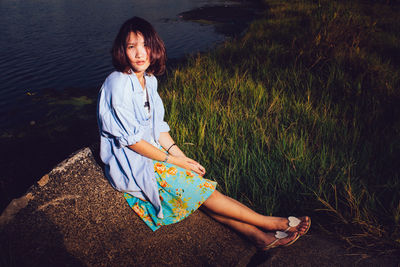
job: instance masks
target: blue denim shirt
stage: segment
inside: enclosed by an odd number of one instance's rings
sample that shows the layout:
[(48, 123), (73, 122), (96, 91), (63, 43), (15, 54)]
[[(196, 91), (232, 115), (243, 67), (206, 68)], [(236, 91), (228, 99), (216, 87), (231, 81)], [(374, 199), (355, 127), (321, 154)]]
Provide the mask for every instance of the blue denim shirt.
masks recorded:
[(115, 71), (108, 76), (102, 86), (99, 94), (97, 112), (100, 135), (100, 156), (105, 165), (105, 174), (114, 188), (122, 192), (130, 193), (136, 197), (150, 201), (156, 210), (158, 218), (162, 218), (163, 216), (153, 164), (153, 160), (143, 156), (129, 148), (128, 146), (137, 143), (142, 139), (150, 142), (152, 137), (157, 143), (161, 132), (168, 132), (170, 129), (168, 125), (164, 120), (164, 109), (162, 101), (157, 92), (157, 81), (155, 77), (145, 74), (146, 84), (149, 96), (150, 108), (150, 119), (146, 114), (145, 108), (143, 104), (143, 95), (145, 92), (142, 88), (139, 81), (134, 73), (128, 74)]

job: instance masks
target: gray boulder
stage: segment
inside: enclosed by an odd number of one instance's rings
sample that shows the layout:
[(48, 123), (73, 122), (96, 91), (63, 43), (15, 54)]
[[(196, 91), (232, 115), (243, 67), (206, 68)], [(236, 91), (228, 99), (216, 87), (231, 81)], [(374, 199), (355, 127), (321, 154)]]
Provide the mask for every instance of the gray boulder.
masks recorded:
[(0, 216), (0, 238), (2, 263), (7, 266), (170, 266), (246, 266), (256, 249), (245, 239), (226, 227), (218, 223), (199, 210), (181, 222), (161, 228), (155, 232), (151, 231), (128, 206), (121, 193), (113, 189), (103, 175), (103, 171), (88, 147), (77, 152), (54, 168), (51, 172), (45, 175), (20, 198), (13, 200)]

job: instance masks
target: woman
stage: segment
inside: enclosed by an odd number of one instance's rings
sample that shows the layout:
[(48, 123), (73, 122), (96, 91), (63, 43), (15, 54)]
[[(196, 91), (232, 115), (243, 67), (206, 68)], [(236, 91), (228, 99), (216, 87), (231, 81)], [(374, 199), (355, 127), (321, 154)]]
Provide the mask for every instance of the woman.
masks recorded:
[[(306, 216), (299, 218), (292, 217), (286, 218), (266, 216), (259, 214), (237, 201), (222, 194), (216, 190), (216, 182), (203, 178), (206, 172), (204, 167), (194, 160), (187, 157), (174, 142), (169, 133), (170, 128), (164, 120), (164, 109), (162, 101), (157, 92), (157, 81), (154, 75), (161, 75), (165, 70), (166, 54), (163, 42), (150, 24), (141, 18), (133, 17), (123, 24), (113, 44), (112, 53), (113, 64), (116, 70), (107, 77), (100, 91), (98, 102), (98, 120), (101, 138), (100, 154), (105, 166), (106, 175), (113, 187), (122, 192), (129, 205), (153, 231), (165, 225), (181, 221), (200, 207), (208, 214), (216, 220), (229, 226), (245, 235), (261, 249), (266, 250), (273, 247), (290, 245), (307, 232), (311, 224), (310, 218)], [(274, 233), (267, 232), (281, 230)]]

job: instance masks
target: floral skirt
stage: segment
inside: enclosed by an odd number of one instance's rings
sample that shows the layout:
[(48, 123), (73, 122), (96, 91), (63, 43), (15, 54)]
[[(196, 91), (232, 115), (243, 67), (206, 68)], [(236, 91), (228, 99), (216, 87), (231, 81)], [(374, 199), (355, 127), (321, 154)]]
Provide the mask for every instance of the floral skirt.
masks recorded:
[(175, 165), (154, 160), (154, 169), (159, 190), (160, 198), (164, 216), (163, 219), (158, 218), (155, 210), (150, 202), (135, 197), (125, 192), (124, 197), (129, 205), (140, 218), (154, 231), (158, 229), (163, 225), (173, 224), (182, 220), (188, 216), (201, 206), (206, 199), (213, 193), (217, 185), (216, 182), (206, 179), (193, 172), (188, 171)]

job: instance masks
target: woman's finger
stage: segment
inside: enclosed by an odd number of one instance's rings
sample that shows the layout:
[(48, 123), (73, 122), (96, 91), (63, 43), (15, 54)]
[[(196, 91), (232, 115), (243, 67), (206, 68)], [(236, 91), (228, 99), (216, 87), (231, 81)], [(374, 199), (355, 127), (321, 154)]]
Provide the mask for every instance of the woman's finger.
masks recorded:
[(201, 170), (198, 166), (199, 165), (191, 164), (190, 165), (190, 170), (193, 171), (198, 174), (201, 175), (203, 174)]
[(206, 171), (204, 167), (200, 165), (200, 169), (203, 175), (207, 172)]
[(195, 167), (197, 168), (197, 173), (202, 176), (204, 176), (205, 172), (205, 168), (199, 164)]

